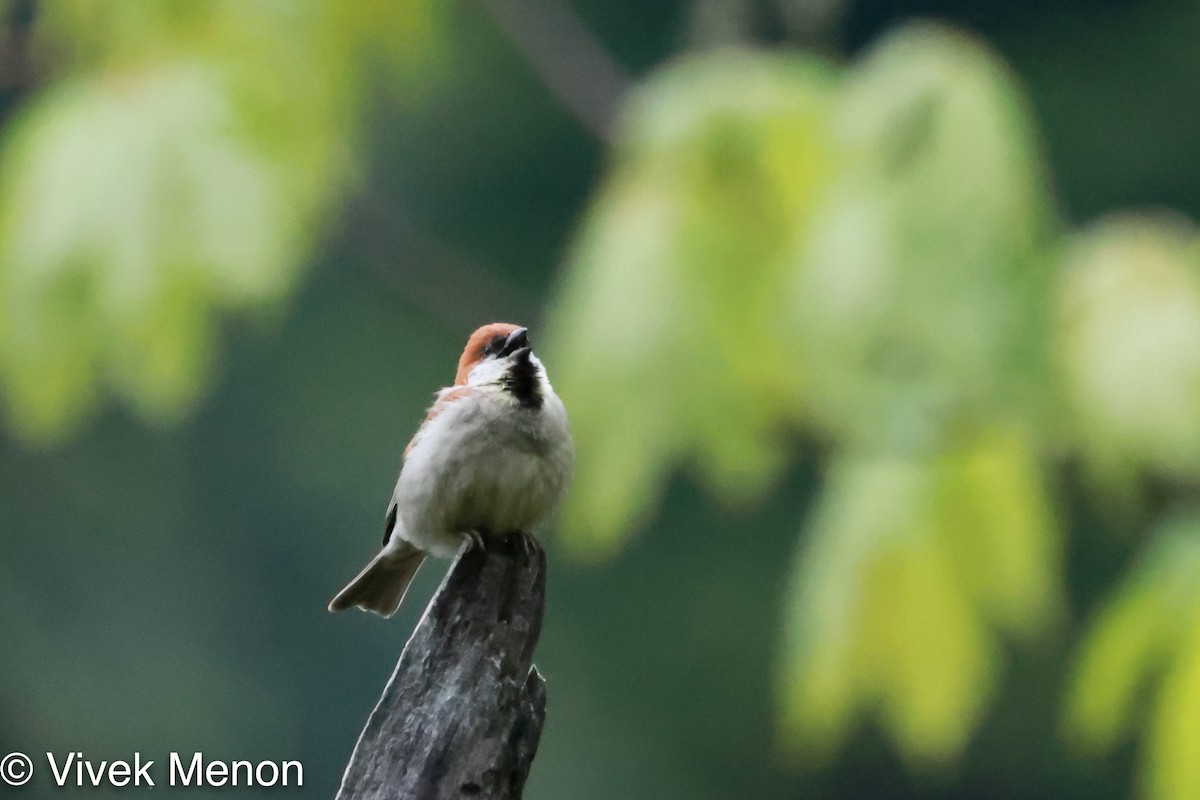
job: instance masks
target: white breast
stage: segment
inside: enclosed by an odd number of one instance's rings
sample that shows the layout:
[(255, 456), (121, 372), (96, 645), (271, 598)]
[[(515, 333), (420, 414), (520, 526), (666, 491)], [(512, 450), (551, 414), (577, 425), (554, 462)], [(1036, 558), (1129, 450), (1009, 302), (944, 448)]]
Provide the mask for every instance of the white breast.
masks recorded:
[(520, 530), (530, 531), (553, 511), (570, 481), (573, 453), (566, 414), (560, 400), (548, 386), (541, 409), (523, 408), (502, 393), (478, 392), (453, 402), (428, 424), (407, 458), (396, 485), (395, 498), (402, 523), (397, 530), (403, 538), (437, 556), (448, 557), (456, 552), (466, 531), (475, 530), (497, 533)]

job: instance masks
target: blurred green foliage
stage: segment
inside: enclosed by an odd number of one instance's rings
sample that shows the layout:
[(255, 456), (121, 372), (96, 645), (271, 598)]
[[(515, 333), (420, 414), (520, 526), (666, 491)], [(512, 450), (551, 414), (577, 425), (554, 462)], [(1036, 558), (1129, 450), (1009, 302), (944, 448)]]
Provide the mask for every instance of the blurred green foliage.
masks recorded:
[(893, 455), (847, 454), (834, 463), (797, 567), (782, 676), (785, 744), (825, 753), (842, 742), (861, 709), (878, 706), (886, 726), (913, 761), (945, 760), (960, 752), (992, 693), (1000, 648), (991, 628), (1018, 634), (1040, 633), (1059, 609), (1057, 530), (1044, 496), (1039, 469), (1026, 436), (1002, 430), (959, 445), (935, 457), (906, 459)]
[[(319, 616), (331, 576), (329, 530), (355, 527), (387, 488), (396, 446), (375, 457), (379, 440), (402, 440), (470, 320), (394, 303), (378, 287), (318, 274), (306, 291), (300, 277), (332, 239), (331, 263), (403, 263), (395, 283), (437, 300), (435, 267), (413, 266), (430, 252), (452, 268), (445, 307), (510, 317), (561, 247), (570, 255), (548, 319), (544, 356), (572, 415), (579, 453), (577, 481), (553, 544), (611, 566), (559, 563), (564, 599), (547, 621), (554, 709), (535, 779), (578, 796), (766, 796), (789, 791), (768, 757), (859, 776), (849, 787), (816, 783), (823, 796), (862, 796), (890, 762), (870, 747), (874, 721), (915, 774), (996, 752), (1024, 767), (1019, 745), (997, 746), (986, 730), (1060, 715), (1062, 739), (1094, 758), (1118, 759), (1139, 728), (1143, 794), (1173, 800), (1200, 795), (1200, 528), (1187, 500), (1200, 475), (1200, 243), (1184, 215), (1127, 211), (1081, 226), (1059, 207), (1026, 91), (1003, 61), (977, 39), (936, 24), (905, 25), (846, 61), (791, 47), (690, 52), (636, 82), (599, 175), (579, 132), (545, 96), (509, 85), (528, 78), (516, 54), (459, 18), (455, 56), (436, 77), (413, 69), (436, 29), (428, 2), (89, 2), (40, 3), (32, 43), (42, 82), (5, 122), (0, 142), (0, 390), (8, 426), (26, 446), (3, 451), (4, 525), (29, 533), (0, 560), (3, 634), (28, 645), (0, 669), (10, 689), (0, 700), (15, 731), (58, 748), (86, 741), (133, 750), (155, 741), (304, 746), (333, 782), (365, 705), (378, 689), (349, 667), (378, 661), (380, 679), (397, 642)], [(364, 257), (336, 223), (360, 185), (392, 181), (425, 223), (504, 261), (519, 293), (440, 245), (404, 238)], [(276, 319), (284, 345), (235, 352), (222, 397), (190, 418), (211, 379), (230, 311)], [(640, 13), (645, 31), (622, 55), (647, 66), (675, 43), (650, 6), (594, 5), (590, 20), (611, 38)], [(1137, 140), (1124, 159), (1068, 158), (1076, 186), (1095, 186), (1097, 174), (1173, 175)], [(1157, 51), (1120, 58), (1126, 27), (1116, 13), (1087, 30), (1109, 70), (1153, 69)], [(1059, 69), (1041, 88), (1049, 141), (1078, 124), (1056, 99), (1079, 93)], [(148, 423), (179, 422), (180, 438), (150, 443), (102, 412), (110, 395)], [(1200, 28), (1192, 10), (1138, 13), (1134, 30), (1168, 39)], [(393, 111), (380, 94), (435, 84), (417, 110)], [(1142, 550), (1125, 575), (1096, 567), (1114, 546)], [(1094, 616), (1073, 596), (1110, 578), (1115, 590)], [(348, 568), (364, 555), (350, 535), (333, 549)], [(632, 538), (656, 519), (672, 538)], [(1093, 505), (1112, 518), (1089, 527), (1078, 519)], [(491, 125), (445, 124), (483, 109)], [(568, 243), (562, 230), (581, 203), (581, 221)], [(774, 741), (758, 720), (774, 704)], [(83, 434), (70, 449), (29, 453)], [(716, 500), (676, 477), (691, 472)], [(712, 24), (719, 2), (695, 10)], [(1034, 75), (1051, 68), (1025, 53)], [(1078, 190), (1075, 209), (1099, 202)]]
[(1109, 749), (1127, 734), (1134, 721), (1147, 726), (1149, 761), (1143, 772), (1144, 794), (1149, 797), (1182, 798), (1194, 796), (1200, 787), (1200, 768), (1194, 756), (1200, 743), (1200, 586), (1195, 579), (1200, 567), (1200, 518), (1194, 514), (1166, 520), (1155, 534), (1150, 546), (1098, 617), (1094, 631), (1085, 643), (1068, 705), (1067, 732), (1089, 748)]
[(74, 431), (105, 393), (117, 393), (151, 420), (173, 420), (190, 407), (202, 389), (211, 359), (218, 312), (281, 300), (293, 285), (306, 253), (316, 244), (331, 206), (340, 201), (350, 183), (365, 71), (386, 51), (417, 42), (429, 31), (427, 6), (420, 1), (346, 4), (313, 0), (298, 3), (166, 2), (149, 6), (110, 1), (48, 3), (39, 18), (40, 53), (66, 61), (63, 77), (42, 91), (10, 124), (0, 154), (0, 370), (9, 419), (30, 440), (55, 441)]
[(1200, 240), (1188, 221), (1161, 213), (1105, 219), (1072, 239), (1067, 247), (1067, 267), (1057, 296), (1058, 336), (1056, 352), (1073, 435), (1098, 476), (1126, 483), (1144, 471), (1187, 478), (1200, 473), (1200, 253)]
[[(944, 28), (920, 25), (898, 30), (843, 69), (804, 55), (719, 54), (670, 66), (640, 89), (622, 118), (613, 166), (584, 224), (553, 324), (558, 385), (571, 410), (579, 451), (577, 482), (567, 506), (563, 532), (580, 551), (607, 554), (645, 520), (672, 469), (687, 464), (732, 498), (766, 491), (804, 431), (834, 449), (821, 498), (802, 535), (780, 659), (781, 743), (791, 753), (830, 755), (864, 711), (876, 712), (905, 755), (918, 765), (945, 762), (961, 754), (994, 692), (1005, 636), (1044, 635), (1062, 614), (1061, 532), (1046, 473), (1074, 453), (1103, 474), (1196, 476), (1200, 452), (1200, 253), (1186, 224), (1143, 217), (1100, 224), (1095, 231), (1073, 234), (1056, 213), (1028, 105), (1004, 65), (977, 42)], [(1157, 629), (1141, 614), (1099, 618), (1077, 718), (1104, 745), (1112, 740), (1108, 692), (1137, 680), (1137, 673), (1108, 681), (1113, 657)], [(1186, 697), (1173, 699), (1151, 736), (1152, 796), (1182, 800), (1200, 793), (1200, 772), (1181, 757), (1200, 737), (1178, 725), (1196, 716)], [(1176, 693), (1200, 681), (1186, 661)]]
[[(832, 76), (825, 66), (800, 56), (736, 54), (683, 63), (642, 88), (631, 101), (611, 172), (584, 226), (551, 331), (556, 380), (583, 413), (573, 416), (573, 426), (584, 448), (577, 466), (579, 486), (569, 542), (605, 551), (643, 514), (673, 464), (687, 454), (717, 488), (738, 496), (762, 489), (784, 464), (788, 449), (778, 440), (777, 420), (795, 418), (799, 374), (789, 367), (786, 304), (779, 288), (787, 275), (796, 222), (810, 216), (814, 199), (831, 171), (828, 120)], [(618, 403), (588, 401), (621, 395), (638, 401)]]

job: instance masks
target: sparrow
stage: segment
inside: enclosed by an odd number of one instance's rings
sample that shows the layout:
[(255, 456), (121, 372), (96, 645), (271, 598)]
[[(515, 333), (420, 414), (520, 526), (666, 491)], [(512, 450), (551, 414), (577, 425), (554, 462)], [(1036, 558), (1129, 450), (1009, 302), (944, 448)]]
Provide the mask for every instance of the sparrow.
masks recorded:
[(459, 360), (454, 385), (439, 390), (422, 424), (405, 449), (402, 466), (386, 513), (382, 550), (327, 606), (332, 613), (355, 607), (390, 618), (397, 610), (415, 573), (428, 555), (451, 558), (467, 540), (519, 531), (528, 533), (551, 514), (566, 491), (572, 474), (574, 451), (566, 411), (530, 345), (526, 328), (507, 323), (491, 323), (478, 328), (470, 337)]

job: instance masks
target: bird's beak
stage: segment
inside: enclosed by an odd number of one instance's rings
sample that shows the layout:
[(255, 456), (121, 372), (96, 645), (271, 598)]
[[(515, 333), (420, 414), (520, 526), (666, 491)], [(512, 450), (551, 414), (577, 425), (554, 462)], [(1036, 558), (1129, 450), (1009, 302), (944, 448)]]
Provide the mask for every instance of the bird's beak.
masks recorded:
[(527, 354), (531, 349), (528, 341), (527, 332), (527, 328), (522, 327), (515, 330), (508, 336), (499, 355), (506, 357), (518, 354), (518, 351), (524, 350)]

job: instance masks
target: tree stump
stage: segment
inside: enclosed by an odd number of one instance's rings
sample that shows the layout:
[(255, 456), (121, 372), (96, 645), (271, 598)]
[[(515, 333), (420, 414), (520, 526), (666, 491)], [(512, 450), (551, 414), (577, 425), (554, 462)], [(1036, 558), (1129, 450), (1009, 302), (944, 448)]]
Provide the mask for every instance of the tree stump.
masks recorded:
[(360, 736), (343, 777), (337, 800), (444, 800), (464, 798), (519, 800), (537, 747), (545, 718), (545, 681), (531, 664), (544, 613), (546, 562), (544, 551), (530, 534), (514, 533), (504, 536), (482, 536), (483, 545), (468, 543), (461, 551), (402, 652), (394, 672)]

